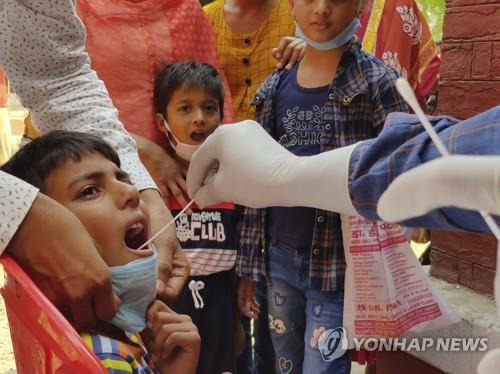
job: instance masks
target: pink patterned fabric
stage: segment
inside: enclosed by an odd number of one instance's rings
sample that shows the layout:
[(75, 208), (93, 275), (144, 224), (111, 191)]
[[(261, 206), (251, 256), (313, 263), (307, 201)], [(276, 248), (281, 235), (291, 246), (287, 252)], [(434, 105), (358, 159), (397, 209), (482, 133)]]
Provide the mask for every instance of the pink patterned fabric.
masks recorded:
[(127, 130), (144, 137), (162, 146), (166, 146), (166, 138), (156, 127), (154, 117), (153, 91), (155, 75), (165, 62), (174, 62), (184, 60), (197, 60), (209, 63), (215, 66), (223, 76), (227, 93), (225, 97), (225, 122), (233, 122), (234, 118), (229, 87), (220, 68), (213, 30), (197, 0), (77, 0), (77, 11), (87, 30), (87, 38), (86, 47), (92, 61), (92, 66), (106, 85), (114, 104), (119, 112), (119, 116)]

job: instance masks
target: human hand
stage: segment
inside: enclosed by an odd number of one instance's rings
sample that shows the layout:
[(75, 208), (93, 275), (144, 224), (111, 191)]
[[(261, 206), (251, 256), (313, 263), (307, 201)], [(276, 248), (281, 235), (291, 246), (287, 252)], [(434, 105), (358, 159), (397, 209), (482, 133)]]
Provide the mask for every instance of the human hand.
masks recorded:
[[(247, 120), (231, 126), (220, 126), (211, 134), (194, 154), (188, 171), (187, 182), (189, 195), (195, 198), (197, 204), (203, 206), (211, 205), (221, 201), (231, 201), (249, 207), (258, 207), (271, 206), (273, 202), (279, 199), (283, 191), (280, 168), (285, 167), (288, 162), (293, 161), (296, 157), (281, 146), (255, 121)], [(213, 175), (206, 175), (211, 171)], [(214, 170), (218, 164), (218, 169)]]
[(238, 286), (237, 296), (238, 306), (241, 313), (245, 316), (249, 318), (256, 318), (260, 313), (260, 305), (255, 298), (254, 293), (256, 283), (253, 281), (245, 279), (240, 279)]
[(222, 126), (209, 136), (193, 156), (187, 176), (188, 191), (199, 206), (207, 206), (222, 201), (227, 201), (253, 208), (259, 208), (271, 206), (303, 206), (329, 210), (352, 215), (358, 215), (352, 204), (348, 189), (348, 167), (351, 154), (356, 144), (340, 148), (313, 156), (297, 157), (280, 145), (255, 121), (247, 120), (231, 126)]
[(87, 230), (73, 213), (55, 201), (39, 193), (27, 215), (9, 244), (7, 251), (25, 270), (45, 295), (59, 308), (69, 307), (74, 321), (78, 329), (86, 329), (94, 327), (98, 319), (105, 321), (112, 319), (116, 312), (119, 300), (112, 290), (110, 273)]
[(186, 315), (177, 314), (161, 301), (155, 300), (148, 309), (146, 317), (147, 319), (148, 328), (142, 335), (146, 345), (161, 373), (194, 373), (197, 367), (201, 341), (197, 328), (192, 322), (191, 318)]
[[(163, 231), (154, 241), (158, 254), (158, 272), (157, 291), (158, 297), (163, 300), (170, 301), (175, 300), (180, 293), (189, 275), (189, 262), (178, 242), (176, 234), (175, 223), (172, 223), (170, 227)], [(173, 219), (172, 215), (163, 202), (157, 191), (152, 189), (140, 191), (141, 199), (145, 202), (148, 208), (150, 217), (150, 234), (153, 235), (157, 232)]]
[(477, 370), (477, 374), (488, 374), (496, 372), (500, 364), (500, 348), (493, 348), (488, 351), (481, 359), (478, 365)]
[(276, 67), (279, 69), (283, 67), (287, 70), (290, 70), (296, 62), (301, 60), (305, 54), (306, 49), (307, 45), (301, 38), (288, 36), (281, 38), (278, 46), (272, 49), (271, 52), (272, 56), (278, 61)]
[[(173, 195), (180, 205), (184, 208), (188, 203), (185, 198), (185, 194), (187, 194), (187, 190), (185, 178), (187, 173), (187, 169), (179, 163), (167, 153), (165, 149), (153, 142), (147, 139), (134, 134), (133, 136), (136, 141), (141, 161), (146, 167), (160, 191), (165, 202), (168, 203), (168, 195)], [(187, 209), (187, 214), (191, 213), (191, 209)]]
[(394, 180), (383, 194), (379, 200), (377, 210), (379, 215), (384, 221), (397, 222), (414, 217), (420, 216), (434, 209), (449, 206), (466, 209), (477, 210), (483, 210), (495, 214), (500, 214), (500, 156), (472, 156), (454, 155), (431, 161), (401, 175)]

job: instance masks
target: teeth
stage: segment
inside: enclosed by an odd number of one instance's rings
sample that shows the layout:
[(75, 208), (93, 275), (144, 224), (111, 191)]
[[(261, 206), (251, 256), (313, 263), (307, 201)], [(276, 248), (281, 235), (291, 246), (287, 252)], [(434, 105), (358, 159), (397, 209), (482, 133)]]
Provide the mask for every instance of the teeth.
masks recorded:
[(136, 223), (129, 227), (129, 228), (127, 231), (127, 235), (128, 237), (132, 237), (137, 235), (144, 229), (144, 225), (141, 223)]

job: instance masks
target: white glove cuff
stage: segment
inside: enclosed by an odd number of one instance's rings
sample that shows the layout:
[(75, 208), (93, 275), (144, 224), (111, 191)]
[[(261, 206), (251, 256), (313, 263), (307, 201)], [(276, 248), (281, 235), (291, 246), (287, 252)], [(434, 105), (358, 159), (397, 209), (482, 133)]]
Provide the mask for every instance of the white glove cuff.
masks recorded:
[(282, 205), (287, 206), (307, 206), (336, 212), (351, 215), (359, 215), (356, 211), (351, 200), (348, 187), (349, 167), (350, 158), (353, 151), (357, 144), (340, 148), (313, 156), (307, 157), (298, 157), (289, 161), (293, 166), (290, 175), (284, 188), (284, 193)]

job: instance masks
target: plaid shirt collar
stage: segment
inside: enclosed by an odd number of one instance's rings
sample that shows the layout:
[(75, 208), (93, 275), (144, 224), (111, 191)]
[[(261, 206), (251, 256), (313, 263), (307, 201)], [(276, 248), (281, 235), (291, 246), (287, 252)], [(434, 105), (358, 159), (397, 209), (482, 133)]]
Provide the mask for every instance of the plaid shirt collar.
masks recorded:
[[(361, 93), (365, 92), (368, 88), (368, 83), (362, 71), (360, 62), (363, 58), (361, 50), (361, 43), (355, 35), (347, 44), (339, 66), (338, 72), (335, 78), (340, 77), (341, 79), (333, 79), (330, 89), (330, 95), (335, 95), (329, 99), (336, 98), (342, 101), (347, 100), (346, 98), (352, 98)], [(282, 77), (290, 71), (283, 69), (275, 71), (257, 91), (255, 96), (252, 101), (252, 105), (257, 106), (266, 100), (276, 97), (277, 90)]]

